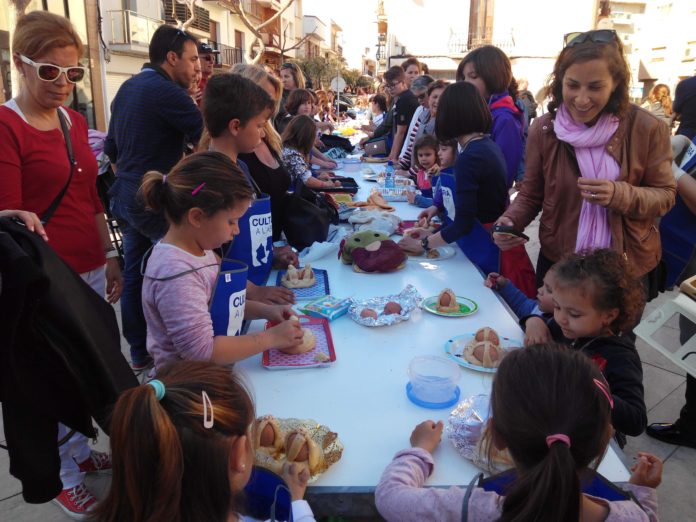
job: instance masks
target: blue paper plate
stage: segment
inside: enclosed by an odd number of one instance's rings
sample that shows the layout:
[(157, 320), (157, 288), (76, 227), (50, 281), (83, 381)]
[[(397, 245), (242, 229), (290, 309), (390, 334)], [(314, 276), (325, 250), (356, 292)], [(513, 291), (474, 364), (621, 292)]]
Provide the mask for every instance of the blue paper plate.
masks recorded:
[[(326, 270), (313, 268), (315, 276), (316, 282), (313, 286), (306, 288), (295, 288), (289, 289), (294, 293), (297, 300), (312, 299), (330, 295), (329, 278)], [(282, 278), (288, 270), (279, 270), (276, 281), (276, 286), (282, 286)]]
[(446, 401), (437, 403), (428, 402), (420, 399), (414, 395), (411, 382), (406, 384), (406, 393), (409, 400), (418, 406), (429, 409), (442, 409), (450, 407), (457, 403), (459, 401), (461, 392), (459, 386), (455, 386), (454, 392), (452, 397)]

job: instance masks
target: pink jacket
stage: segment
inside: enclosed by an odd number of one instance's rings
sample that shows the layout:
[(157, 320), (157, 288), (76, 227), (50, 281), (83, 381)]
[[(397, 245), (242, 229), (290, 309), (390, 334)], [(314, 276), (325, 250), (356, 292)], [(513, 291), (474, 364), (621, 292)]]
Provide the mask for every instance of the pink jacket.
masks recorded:
[[(434, 464), (431, 454), (420, 448), (410, 448), (399, 452), (385, 470), (375, 492), (376, 505), (381, 515), (388, 521), (411, 522), (435, 521), (442, 522), (460, 522), (462, 517), (462, 508), (466, 489), (455, 487), (444, 489), (423, 487), (426, 480), (432, 471)], [(606, 522), (657, 522), (657, 497), (654, 489), (621, 482), (620, 487), (633, 493), (646, 511), (632, 501), (619, 501), (611, 502), (593, 497), (589, 497), (608, 507), (609, 513)], [(476, 487), (472, 491), (468, 505), (468, 520), (476, 522), (493, 522), (501, 516), (503, 499), (499, 494)]]

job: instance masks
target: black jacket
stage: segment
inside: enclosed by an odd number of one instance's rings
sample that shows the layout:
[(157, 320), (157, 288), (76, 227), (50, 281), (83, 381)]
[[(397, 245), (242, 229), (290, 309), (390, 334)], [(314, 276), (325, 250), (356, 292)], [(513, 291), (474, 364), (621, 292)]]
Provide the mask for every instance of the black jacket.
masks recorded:
[(21, 481), (25, 500), (34, 503), (48, 502), (62, 490), (57, 442), (57, 422), (61, 423), (88, 436), (96, 434), (91, 422), (91, 416), (108, 434), (108, 415), (119, 394), (125, 389), (139, 385), (120, 349), (120, 336), (113, 308), (64, 263), (41, 237), (8, 219), (0, 219), (0, 391), (5, 433), (10, 459), (10, 473)]
[[(622, 336), (610, 336), (595, 338), (580, 338), (569, 344), (574, 349), (580, 350), (592, 359), (601, 370), (609, 385), (614, 403), (612, 414), (612, 423), (616, 431), (631, 436), (638, 436), (645, 430), (647, 423), (647, 414), (644, 398), (642, 363), (632, 340)], [(548, 324), (555, 341), (567, 343), (568, 339), (562, 338), (561, 330), (553, 318)], [(620, 442), (622, 437), (617, 437)]]

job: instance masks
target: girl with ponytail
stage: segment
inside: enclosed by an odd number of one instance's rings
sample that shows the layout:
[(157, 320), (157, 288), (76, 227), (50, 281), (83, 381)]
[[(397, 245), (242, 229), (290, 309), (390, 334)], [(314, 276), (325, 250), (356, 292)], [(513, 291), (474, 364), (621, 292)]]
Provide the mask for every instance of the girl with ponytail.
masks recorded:
[[(641, 453), (628, 484), (612, 485), (595, 472), (605, 452), (613, 431), (611, 424), (612, 394), (599, 369), (587, 357), (558, 345), (535, 345), (525, 349), (514, 350), (503, 359), (495, 377), (491, 394), (491, 417), (488, 430), (494, 446), (499, 450), (508, 449), (516, 468), (505, 473), (507, 484), (501, 488), (496, 476), (486, 480), (476, 477), (467, 488), (440, 489), (422, 487), (435, 466), (432, 453), (439, 443), (443, 426), (442, 422), (425, 421), (417, 426), (411, 436), (412, 448), (399, 452), (385, 471), (376, 491), (376, 504), (381, 514), (389, 521), (520, 521), (552, 522), (563, 521), (657, 521), (657, 501), (655, 489), (661, 481), (662, 462), (652, 455)], [(582, 484), (599, 484), (611, 493), (612, 500), (583, 493)]]
[[(158, 379), (123, 392), (112, 413), (111, 445), (113, 454), (113, 476), (110, 490), (94, 511), (94, 520), (100, 522), (223, 522), (252, 520), (239, 515), (239, 495), (249, 480), (253, 466), (252, 433), (255, 411), (250, 395), (237, 375), (229, 369), (208, 362), (180, 361), (164, 367), (158, 374)], [(294, 465), (286, 467), (283, 477), (290, 491), (294, 521), (314, 522), (313, 513), (303, 498), (309, 476), (307, 470), (300, 471)]]

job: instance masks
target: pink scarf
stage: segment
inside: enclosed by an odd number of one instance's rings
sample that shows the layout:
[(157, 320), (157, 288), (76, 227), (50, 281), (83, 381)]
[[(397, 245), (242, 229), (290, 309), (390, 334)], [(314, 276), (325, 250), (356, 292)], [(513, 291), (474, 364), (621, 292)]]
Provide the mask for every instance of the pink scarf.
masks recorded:
[[(617, 117), (605, 112), (591, 128), (584, 124), (575, 122), (563, 104), (557, 111), (555, 122), (555, 132), (558, 139), (569, 144), (574, 147), (579, 169), (582, 177), (596, 179), (617, 180), (620, 174), (620, 166), (615, 159), (606, 152), (605, 147), (618, 128), (619, 122)], [(612, 238), (608, 220), (606, 208), (583, 199), (580, 215), (576, 243), (576, 253), (586, 250), (610, 247)]]

